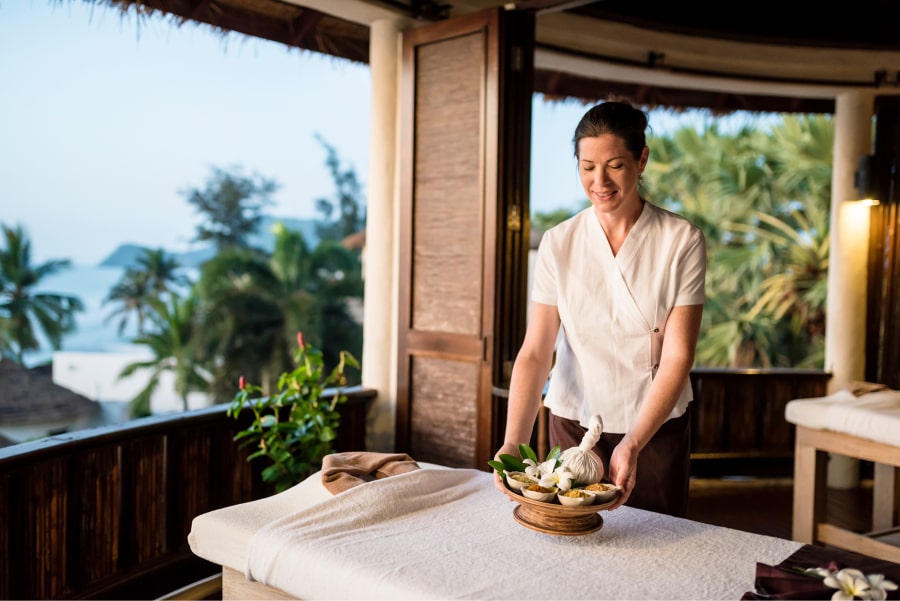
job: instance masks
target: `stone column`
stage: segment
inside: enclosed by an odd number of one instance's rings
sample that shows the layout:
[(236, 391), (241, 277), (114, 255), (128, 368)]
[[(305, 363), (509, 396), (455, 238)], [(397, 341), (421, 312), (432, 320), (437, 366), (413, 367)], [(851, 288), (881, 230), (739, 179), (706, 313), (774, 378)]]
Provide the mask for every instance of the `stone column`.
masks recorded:
[(397, 286), (395, 217), (398, 210), (398, 134), (399, 76), (401, 55), (400, 32), (408, 25), (404, 19), (381, 19), (372, 23), (370, 30), (371, 107), (368, 188), (366, 215), (366, 236), (363, 267), (365, 282), (362, 365), (362, 384), (379, 392), (367, 417), (366, 450), (381, 452), (393, 452), (395, 431), (397, 328), (396, 292)]
[[(872, 153), (872, 123), (874, 108), (874, 93), (865, 91), (853, 91), (840, 94), (836, 99), (830, 231), (830, 243), (825, 342), (825, 369), (834, 375), (829, 383), (829, 394), (839, 390), (852, 380), (863, 380), (865, 375), (866, 285), (869, 221), (869, 209), (856, 202), (858, 195), (854, 182), (859, 156)], [(828, 483), (830, 487), (846, 489), (857, 487), (859, 478), (858, 460), (832, 454), (828, 466)]]

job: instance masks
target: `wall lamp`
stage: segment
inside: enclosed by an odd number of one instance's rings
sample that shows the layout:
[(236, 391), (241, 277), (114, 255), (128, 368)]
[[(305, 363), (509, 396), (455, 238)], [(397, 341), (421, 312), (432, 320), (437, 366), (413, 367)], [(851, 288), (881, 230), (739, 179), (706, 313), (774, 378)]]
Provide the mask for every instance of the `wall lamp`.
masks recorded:
[(875, 155), (862, 155), (859, 160), (858, 168), (854, 177), (854, 184), (858, 193), (857, 197), (860, 203), (867, 206), (872, 206), (880, 204), (875, 165)]

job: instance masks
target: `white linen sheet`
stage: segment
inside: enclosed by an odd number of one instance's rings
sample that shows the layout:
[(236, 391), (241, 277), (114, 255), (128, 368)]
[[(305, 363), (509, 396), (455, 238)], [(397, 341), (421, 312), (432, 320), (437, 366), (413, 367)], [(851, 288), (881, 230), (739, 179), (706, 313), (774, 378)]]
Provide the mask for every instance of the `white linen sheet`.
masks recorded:
[(785, 417), (788, 422), (813, 429), (834, 431), (848, 434), (864, 439), (900, 447), (900, 391), (888, 390), (867, 393), (858, 397), (847, 390), (840, 390), (829, 396), (806, 399), (796, 399), (788, 402), (785, 408)]
[(473, 469), (423, 469), (363, 484), (325, 500), (287, 514), (259, 528), (250, 538), (244, 575), (303, 599), (737, 599), (754, 587), (756, 561), (776, 565), (801, 547), (801, 543), (724, 528), (625, 507), (600, 513), (606, 523), (599, 531), (581, 536), (558, 536), (532, 531), (513, 519), (514, 503), (494, 489), (491, 474)]

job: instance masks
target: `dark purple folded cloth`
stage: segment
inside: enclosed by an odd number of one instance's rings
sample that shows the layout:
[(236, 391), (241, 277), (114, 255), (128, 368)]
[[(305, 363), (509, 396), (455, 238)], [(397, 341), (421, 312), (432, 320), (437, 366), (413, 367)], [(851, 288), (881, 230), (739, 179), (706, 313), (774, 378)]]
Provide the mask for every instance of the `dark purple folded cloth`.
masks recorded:
[(744, 594), (740, 599), (830, 599), (835, 590), (827, 588), (820, 577), (807, 575), (799, 571), (761, 563), (757, 563), (755, 583), (755, 590)]
[[(830, 599), (836, 590), (826, 586), (821, 578), (803, 573), (808, 568), (822, 567), (834, 572), (843, 568), (855, 568), (866, 574), (882, 574), (887, 579), (896, 583), (900, 582), (900, 564), (834, 548), (810, 545), (805, 545), (775, 567), (757, 562), (755, 590), (744, 593), (741, 599)], [(900, 590), (887, 591), (887, 599), (900, 599)]]

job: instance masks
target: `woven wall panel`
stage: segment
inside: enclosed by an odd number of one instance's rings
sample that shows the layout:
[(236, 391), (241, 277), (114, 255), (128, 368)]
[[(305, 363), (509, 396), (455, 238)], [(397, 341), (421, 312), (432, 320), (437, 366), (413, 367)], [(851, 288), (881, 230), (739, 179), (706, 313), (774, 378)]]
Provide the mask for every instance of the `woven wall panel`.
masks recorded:
[(412, 359), (413, 386), (411, 414), (412, 430), (410, 445), (410, 455), (416, 460), (436, 463), (452, 467), (473, 467), (475, 458), (476, 430), (476, 407), (473, 399), (477, 398), (478, 374), (479, 364), (422, 357), (416, 357)]
[(483, 247), (483, 181), (482, 114), (484, 103), (484, 34), (476, 33), (421, 46), (417, 56), (415, 173), (413, 219), (412, 327), (419, 330), (478, 335), (481, 327)]

